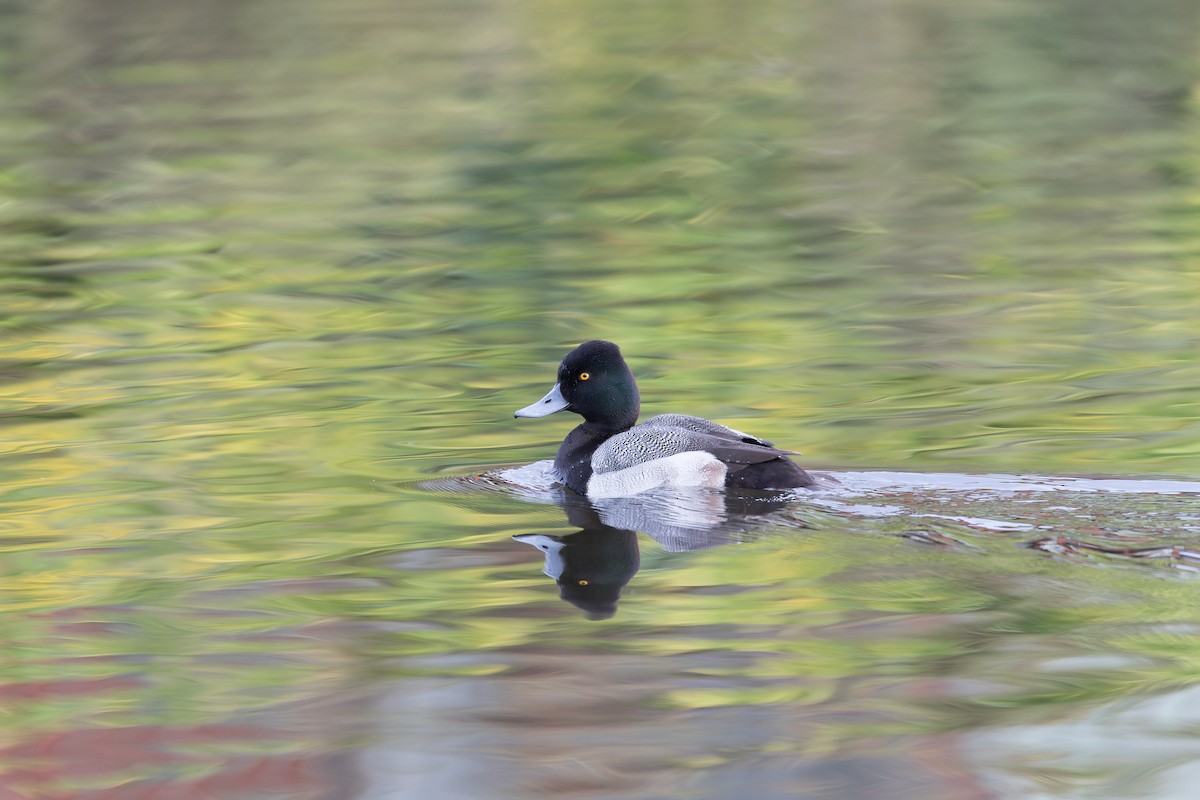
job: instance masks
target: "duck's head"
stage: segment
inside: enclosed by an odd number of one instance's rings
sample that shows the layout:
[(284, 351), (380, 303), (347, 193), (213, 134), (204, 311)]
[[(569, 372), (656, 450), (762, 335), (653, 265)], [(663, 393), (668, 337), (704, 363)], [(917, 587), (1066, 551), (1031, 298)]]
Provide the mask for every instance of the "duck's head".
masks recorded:
[(516, 417), (541, 417), (565, 410), (580, 414), (588, 422), (620, 430), (632, 427), (636, 422), (640, 408), (640, 399), (636, 382), (617, 345), (604, 340), (591, 340), (580, 345), (566, 355), (559, 367), (557, 383), (542, 399), (515, 412)]

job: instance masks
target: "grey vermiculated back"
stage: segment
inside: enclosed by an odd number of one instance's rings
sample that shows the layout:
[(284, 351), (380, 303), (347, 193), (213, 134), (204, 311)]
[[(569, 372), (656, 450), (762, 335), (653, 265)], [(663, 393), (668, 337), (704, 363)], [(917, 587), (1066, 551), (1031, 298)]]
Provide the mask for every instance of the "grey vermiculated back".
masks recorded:
[(592, 458), (592, 466), (597, 474), (619, 470), (686, 452), (709, 452), (728, 462), (735, 464), (760, 463), (778, 458), (785, 453), (755, 438), (705, 419), (686, 415), (668, 414), (655, 417), (607, 440), (596, 450)]
[(772, 447), (773, 443), (731, 428), (716, 423), (704, 418), (688, 415), (670, 413), (656, 416), (642, 423), (644, 425), (681, 428), (692, 431), (745, 442)]

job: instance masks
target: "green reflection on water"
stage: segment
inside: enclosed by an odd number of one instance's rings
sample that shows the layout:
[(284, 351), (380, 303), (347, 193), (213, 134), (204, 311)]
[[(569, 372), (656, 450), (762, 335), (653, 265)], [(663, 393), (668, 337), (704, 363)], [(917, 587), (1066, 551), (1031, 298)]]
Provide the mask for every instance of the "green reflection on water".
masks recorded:
[[(599, 626), (578, 619), (512, 533), (566, 533), (560, 513), (502, 497), (468, 500), (414, 490), (408, 481), (549, 457), (566, 423), (518, 424), (510, 412), (541, 395), (567, 347), (597, 335), (621, 342), (642, 384), (646, 412), (700, 413), (800, 450), (817, 466), (1200, 476), (1196, 308), (1200, 301), (1196, 7), (1190, 2), (894, 3), (866, 12), (855, 4), (603, 3), (68, 3), (0, 3), (0, 471), (0, 614), (6, 775), (51, 797), (138, 780), (223, 776), (246, 750), (329, 755), (395, 737), (380, 697), (442, 677), (481, 693), (462, 729), (531, 741), (507, 763), (526, 764), (543, 724), (568, 707), (578, 759), (620, 775), (643, 769), (674, 794), (691, 768), (713, 780), (746, 752), (787, 776), (789, 760), (924, 750), (923, 737), (1081, 717), (1182, 689), (1196, 680), (1195, 585), (1161, 569), (1043, 559), (1006, 538), (952, 530), (974, 548), (944, 553), (895, 538), (912, 524), (815, 517), (818, 531), (768, 530), (759, 540), (699, 553), (667, 553), (649, 543), (616, 618)], [(118, 757), (119, 769), (59, 777), (26, 768), (73, 763), (91, 742), (48, 757), (41, 736), (150, 727), (184, 763)], [(1178, 504), (1107, 505), (1098, 528), (1154, 541), (1195, 541)], [(644, 762), (624, 751), (610, 763), (584, 746), (590, 714), (630, 741), (658, 737)], [(748, 714), (771, 730), (759, 742), (734, 741), (750, 720), (686, 718), (718, 708)], [(456, 734), (455, 720), (401, 730), (411, 741)], [(277, 738), (199, 728), (250, 718)], [(497, 796), (532, 796), (518, 775), (497, 773)], [(1155, 761), (1130, 789), (1134, 797), (1170, 766)], [(987, 773), (964, 755), (949, 771)], [(1055, 782), (1009, 769), (1046, 792)]]

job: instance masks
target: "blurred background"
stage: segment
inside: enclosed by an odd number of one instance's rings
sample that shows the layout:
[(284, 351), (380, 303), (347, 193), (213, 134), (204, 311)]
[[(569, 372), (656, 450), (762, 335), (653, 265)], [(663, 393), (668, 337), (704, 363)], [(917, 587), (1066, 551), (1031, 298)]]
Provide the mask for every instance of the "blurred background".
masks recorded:
[[(692, 550), (642, 538), (640, 599), (606, 622), (585, 619), (540, 572), (542, 555), (511, 535), (568, 536), (581, 522), (483, 487), (428, 490), (419, 484), (550, 457), (572, 421), (510, 418), (548, 389), (562, 354), (589, 337), (618, 341), (640, 381), (645, 415), (673, 411), (706, 416), (796, 449), (816, 469), (1200, 479), (1200, 7), (1192, 0), (870, 0), (643, 2), (624, 0), (205, 0), (0, 0), (0, 715), (0, 799), (511, 797), (1173, 797), (1200, 778), (1200, 718), (1174, 718), (1200, 667), (1195, 581), (1179, 570), (1046, 557), (1014, 548), (1021, 538), (950, 525), (951, 549), (920, 548), (893, 529), (807, 509), (732, 546)], [(1082, 507), (1072, 525), (1119, 543), (1195, 547), (1196, 504), (1171, 496)], [(1058, 525), (1051, 507), (1026, 527)]]

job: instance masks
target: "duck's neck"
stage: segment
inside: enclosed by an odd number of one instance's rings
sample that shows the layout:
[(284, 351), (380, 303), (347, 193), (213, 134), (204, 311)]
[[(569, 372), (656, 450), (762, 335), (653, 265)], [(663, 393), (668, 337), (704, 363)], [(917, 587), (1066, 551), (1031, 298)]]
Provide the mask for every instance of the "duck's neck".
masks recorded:
[(586, 421), (575, 428), (567, 435), (559, 449), (555, 459), (555, 467), (564, 483), (577, 492), (586, 495), (586, 486), (592, 474), (592, 455), (603, 443), (613, 436), (631, 428), (636, 421), (636, 416), (622, 427), (615, 427), (608, 424)]

